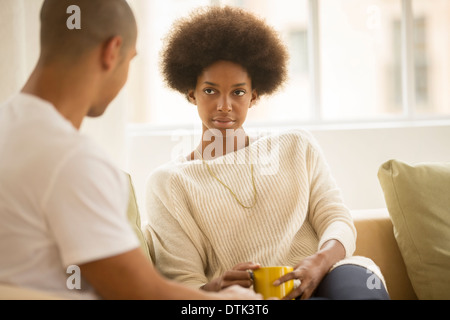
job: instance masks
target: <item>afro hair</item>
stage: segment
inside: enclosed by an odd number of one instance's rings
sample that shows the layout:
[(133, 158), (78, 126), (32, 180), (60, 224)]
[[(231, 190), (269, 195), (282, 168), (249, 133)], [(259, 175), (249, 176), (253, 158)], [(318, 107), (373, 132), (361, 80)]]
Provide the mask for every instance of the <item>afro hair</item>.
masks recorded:
[(161, 53), (161, 70), (168, 87), (186, 95), (189, 90), (196, 89), (197, 79), (206, 68), (220, 60), (230, 61), (241, 65), (248, 73), (252, 81), (252, 86), (260, 95), (269, 95), (273, 93), (283, 84), (287, 77), (287, 68), (288, 52), (278, 33), (263, 20), (240, 8), (227, 6), (223, 7), (215, 6), (199, 8), (186, 18), (176, 21), (165, 40), (165, 45)]

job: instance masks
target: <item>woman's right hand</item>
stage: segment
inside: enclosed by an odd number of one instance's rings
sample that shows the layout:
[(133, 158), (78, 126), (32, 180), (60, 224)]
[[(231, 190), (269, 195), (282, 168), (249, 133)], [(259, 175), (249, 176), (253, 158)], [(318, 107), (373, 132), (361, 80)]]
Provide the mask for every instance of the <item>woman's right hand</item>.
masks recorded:
[(244, 288), (250, 288), (253, 284), (253, 280), (250, 271), (260, 268), (260, 265), (252, 262), (247, 262), (245, 263), (241, 263), (232, 268), (232, 269), (225, 272), (219, 277), (214, 279), (208, 283), (203, 286), (202, 289), (208, 291), (220, 291), (227, 288), (232, 286), (237, 285)]

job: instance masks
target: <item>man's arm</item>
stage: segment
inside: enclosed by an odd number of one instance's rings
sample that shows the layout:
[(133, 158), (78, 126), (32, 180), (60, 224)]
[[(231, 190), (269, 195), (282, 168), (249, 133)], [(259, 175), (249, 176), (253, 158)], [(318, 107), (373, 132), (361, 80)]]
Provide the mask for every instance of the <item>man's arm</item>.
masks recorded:
[(232, 287), (219, 293), (208, 293), (201, 290), (191, 289), (182, 285), (166, 279), (162, 277), (144, 255), (140, 248), (112, 257), (84, 264), (80, 266), (82, 276), (94, 287), (102, 298), (108, 300), (221, 300), (219, 299), (230, 300), (241, 299), (245, 300), (262, 299), (261, 295), (257, 295), (253, 291), (237, 286)]

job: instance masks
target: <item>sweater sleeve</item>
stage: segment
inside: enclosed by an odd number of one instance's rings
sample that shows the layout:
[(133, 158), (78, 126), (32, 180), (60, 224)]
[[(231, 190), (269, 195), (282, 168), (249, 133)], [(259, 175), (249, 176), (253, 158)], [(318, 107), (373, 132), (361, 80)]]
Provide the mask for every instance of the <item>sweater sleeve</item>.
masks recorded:
[(188, 286), (194, 288), (198, 288), (208, 282), (204, 272), (204, 262), (206, 259), (201, 243), (199, 230), (197, 230), (194, 223), (190, 223), (190, 216), (188, 210), (177, 205), (179, 195), (172, 192), (173, 180), (169, 171), (160, 171), (150, 176), (147, 181), (146, 192), (146, 206), (148, 217), (148, 225), (146, 226), (152, 238), (154, 249), (153, 253), (155, 266), (161, 274), (170, 279), (183, 283)]
[(330, 169), (320, 148), (312, 137), (310, 143), (307, 153), (307, 163), (310, 174), (310, 193), (309, 216), (310, 221), (319, 236), (319, 249), (329, 240), (337, 240), (344, 246), (346, 253), (346, 257), (352, 256), (355, 250), (356, 244), (356, 229), (353, 223), (353, 220), (349, 211), (342, 199), (341, 192), (332, 176)]

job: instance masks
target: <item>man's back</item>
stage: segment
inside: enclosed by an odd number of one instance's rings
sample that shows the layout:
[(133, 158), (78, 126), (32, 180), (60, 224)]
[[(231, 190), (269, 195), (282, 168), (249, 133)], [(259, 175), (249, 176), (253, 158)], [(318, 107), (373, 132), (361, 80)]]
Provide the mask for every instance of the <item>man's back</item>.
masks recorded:
[[(0, 108), (0, 221), (0, 282), (10, 283), (47, 290), (70, 297), (74, 294), (89, 293), (90, 287), (82, 283), (82, 291), (69, 291), (66, 284), (68, 278), (67, 267), (134, 248), (137, 243), (133, 233), (129, 229), (125, 214), (128, 197), (127, 183), (122, 174), (110, 164), (108, 160), (87, 138), (83, 136), (47, 102), (28, 94), (19, 94)], [(109, 243), (95, 245), (94, 236), (100, 232), (117, 235), (107, 237)], [(99, 198), (106, 188), (113, 197)], [(90, 293), (82, 298), (96, 298)], [(128, 235), (121, 238), (120, 234)], [(104, 178), (110, 181), (105, 183)], [(115, 222), (108, 223), (109, 219)]]

